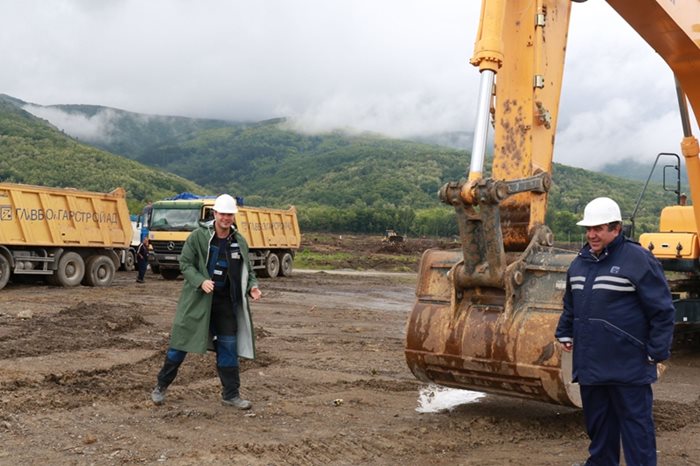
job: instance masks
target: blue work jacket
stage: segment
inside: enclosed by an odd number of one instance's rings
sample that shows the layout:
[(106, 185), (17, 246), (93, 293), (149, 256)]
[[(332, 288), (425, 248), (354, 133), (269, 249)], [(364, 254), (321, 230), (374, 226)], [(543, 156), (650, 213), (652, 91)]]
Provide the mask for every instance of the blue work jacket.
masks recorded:
[(656, 363), (669, 358), (674, 326), (675, 312), (670, 291), (660, 263), (648, 250), (620, 234), (597, 257), (592, 254), (588, 245), (581, 250), (570, 266), (567, 274), (566, 290), (563, 301), (564, 308), (555, 333), (556, 338), (562, 342), (573, 341), (573, 380), (581, 385), (620, 384), (639, 385), (653, 383), (657, 379)]

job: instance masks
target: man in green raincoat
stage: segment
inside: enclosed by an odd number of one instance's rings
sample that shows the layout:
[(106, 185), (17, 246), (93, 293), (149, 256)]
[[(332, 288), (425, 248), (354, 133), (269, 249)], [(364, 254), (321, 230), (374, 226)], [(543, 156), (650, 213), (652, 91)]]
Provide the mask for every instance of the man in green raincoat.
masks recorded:
[(216, 198), (214, 206), (214, 220), (203, 225), (191, 233), (184, 245), (180, 259), (180, 269), (185, 279), (172, 328), (169, 348), (166, 353), (165, 362), (157, 377), (157, 385), (151, 395), (153, 402), (158, 405), (164, 403), (166, 390), (176, 377), (178, 369), (188, 352), (205, 353), (212, 343), (216, 352), (217, 371), (222, 384), (222, 404), (240, 409), (251, 409), (252, 403), (240, 397), (239, 357), (253, 359), (255, 355), (254, 332), (248, 298), (258, 300), (262, 295), (248, 257), (248, 245), (234, 225), (234, 216), (238, 210), (235, 199), (229, 195), (223, 194)]

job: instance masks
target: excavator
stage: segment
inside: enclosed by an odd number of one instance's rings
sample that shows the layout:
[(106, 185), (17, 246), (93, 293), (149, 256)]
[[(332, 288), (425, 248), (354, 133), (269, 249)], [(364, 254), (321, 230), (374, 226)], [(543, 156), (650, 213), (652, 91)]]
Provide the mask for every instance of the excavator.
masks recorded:
[[(461, 250), (428, 250), (422, 256), (416, 290), (417, 300), (407, 322), (405, 349), (406, 364), (419, 380), (453, 388), (468, 389), (571, 406), (581, 406), (579, 388), (571, 379), (571, 355), (561, 351), (553, 336), (561, 311), (567, 269), (576, 253), (555, 248), (552, 231), (545, 225), (547, 196), (552, 184), (552, 162), (572, 0), (482, 0), (480, 22), (471, 63), (480, 70), (480, 82), (470, 167), (465, 179), (445, 184), (438, 193), (442, 202), (454, 207), (460, 232)], [(666, 61), (679, 84), (681, 108), (688, 99), (696, 115), (700, 115), (700, 0), (606, 0), (609, 5)], [(693, 206), (672, 206), (682, 211), (660, 235), (672, 233), (674, 238), (644, 238), (658, 257), (663, 244), (680, 242), (685, 261), (684, 306), (677, 305), (677, 325), (689, 326), (700, 334), (700, 300), (694, 299), (700, 290), (698, 232), (700, 228), (700, 167), (698, 140), (693, 137), (686, 117), (681, 148), (686, 163)], [(483, 175), (489, 125), (493, 126), (493, 159), (489, 178)], [(573, 0), (583, 8), (585, 0)]]

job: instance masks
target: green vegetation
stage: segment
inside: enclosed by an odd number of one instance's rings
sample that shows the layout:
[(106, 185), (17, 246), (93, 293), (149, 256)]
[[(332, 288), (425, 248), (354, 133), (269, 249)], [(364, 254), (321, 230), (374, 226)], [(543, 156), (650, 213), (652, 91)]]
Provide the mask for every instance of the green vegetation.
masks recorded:
[(0, 181), (55, 187), (72, 187), (77, 189), (100, 192), (109, 192), (118, 187), (126, 189), (129, 206), (132, 212), (138, 212), (146, 199), (157, 199), (185, 191), (203, 192), (203, 188), (192, 182), (180, 177), (77, 142), (52, 126), (26, 112), (7, 100), (0, 98)]
[(144, 157), (150, 152), (151, 148), (180, 141), (185, 140), (193, 134), (206, 129), (235, 126), (234, 123), (218, 120), (198, 119), (170, 116), (144, 115), (106, 107), (89, 105), (56, 105), (48, 107), (61, 110), (69, 115), (77, 115), (89, 118), (99, 118), (103, 121), (109, 119), (108, 133), (105, 138), (90, 140), (85, 142), (115, 154), (138, 160)]
[[(96, 191), (109, 191), (118, 186), (126, 188), (134, 212), (148, 198), (156, 200), (183, 191), (205, 194), (228, 192), (243, 197), (248, 205), (284, 208), (291, 204), (297, 207), (302, 230), (381, 234), (387, 227), (412, 236), (448, 236), (457, 234), (454, 210), (438, 201), (437, 191), (444, 183), (461, 179), (468, 169), (469, 157), (466, 152), (435, 145), (391, 139), (372, 134), (349, 134), (342, 132), (310, 135), (296, 131), (283, 119), (248, 124), (142, 115), (95, 106), (58, 106), (62, 110), (89, 118), (98, 114), (114, 116), (108, 139), (100, 143), (101, 147), (136, 160), (112, 154), (80, 143), (21, 109), (22, 101), (0, 95), (0, 180), (52, 186), (67, 186)], [(547, 220), (559, 241), (574, 241), (580, 237), (581, 229), (575, 225), (586, 203), (595, 196), (608, 195), (618, 200), (626, 218), (632, 213), (643, 183), (554, 164)], [(655, 184), (649, 190), (637, 215), (636, 233), (657, 229), (660, 208), (675, 202), (674, 197)]]
[(199, 132), (195, 137), (182, 144), (162, 147), (151, 152), (142, 162), (158, 166), (190, 179), (216, 192), (225, 191), (243, 193), (249, 200), (270, 205), (286, 205), (292, 198), (297, 205), (333, 206), (338, 208), (369, 207), (376, 210), (387, 206), (417, 208), (434, 206), (436, 192), (445, 180), (459, 177), (463, 167), (464, 154), (452, 149), (389, 139), (373, 135), (354, 136), (336, 132), (322, 135), (306, 135), (287, 129), (284, 122), (274, 121), (246, 127), (224, 128)]
[(380, 268), (383, 270), (393, 272), (410, 272), (416, 270), (420, 257), (415, 255), (395, 253), (382, 255), (374, 253), (369, 253), (360, 252), (353, 254), (338, 252), (315, 252), (302, 249), (297, 254), (294, 259), (295, 267), (300, 269), (325, 270), (351, 269), (358, 270), (375, 269)]
[(324, 252), (324, 253), (305, 250), (301, 249), (296, 255), (295, 260), (295, 266), (302, 269), (330, 270), (340, 268), (337, 264), (346, 264), (353, 256), (352, 254), (343, 252)]

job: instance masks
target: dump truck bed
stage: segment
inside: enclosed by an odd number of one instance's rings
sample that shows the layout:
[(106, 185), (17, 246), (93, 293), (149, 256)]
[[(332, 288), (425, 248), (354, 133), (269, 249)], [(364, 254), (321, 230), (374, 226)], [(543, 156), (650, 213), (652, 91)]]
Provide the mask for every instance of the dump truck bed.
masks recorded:
[(236, 215), (236, 223), (240, 231), (248, 242), (251, 248), (285, 248), (296, 249), (300, 246), (301, 237), (296, 212), (296, 208), (292, 207), (286, 210), (251, 207), (241, 207)]
[(87, 247), (128, 248), (131, 240), (132, 231), (124, 190), (119, 188), (109, 193), (101, 193), (62, 188), (52, 188), (29, 185), (8, 183), (0, 183), (0, 245), (10, 246), (53, 247)]

